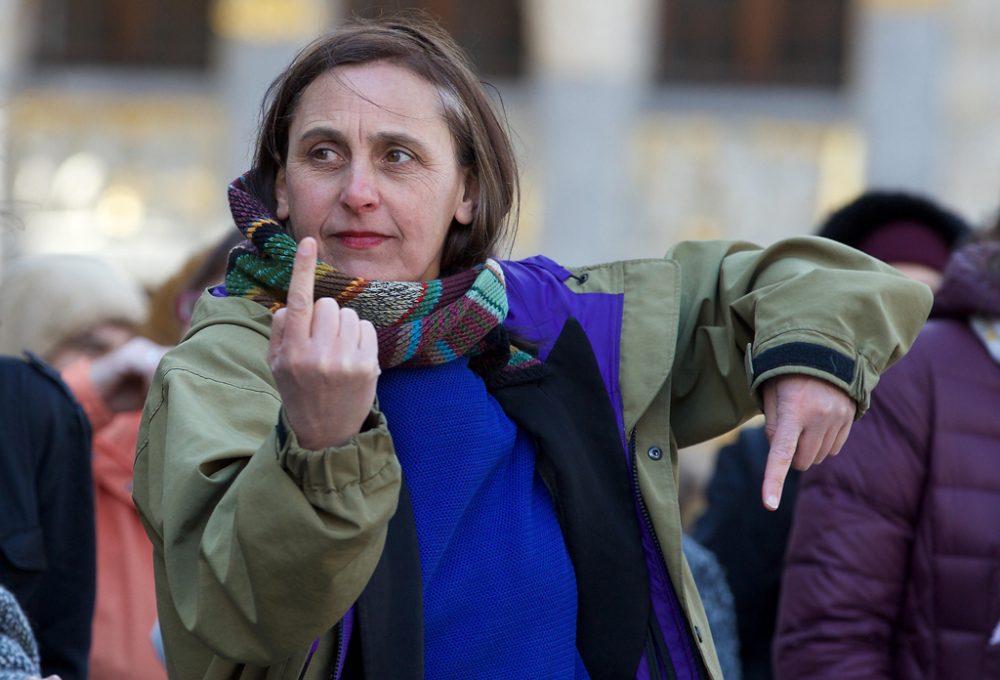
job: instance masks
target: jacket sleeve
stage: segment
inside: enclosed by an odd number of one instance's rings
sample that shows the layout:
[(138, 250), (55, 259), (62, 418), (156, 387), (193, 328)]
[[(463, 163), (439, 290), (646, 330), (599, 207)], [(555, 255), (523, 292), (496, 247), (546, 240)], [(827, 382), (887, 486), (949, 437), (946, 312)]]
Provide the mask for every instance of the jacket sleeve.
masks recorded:
[(774, 650), (776, 678), (887, 679), (893, 677), (890, 661), (894, 630), (900, 629), (897, 617), (909, 567), (910, 554), (926, 476), (931, 433), (930, 377), (918, 343), (913, 352), (885, 375), (867, 416), (856, 424), (842, 453), (803, 475), (785, 567)]
[[(312, 641), (335, 625), (363, 590), (381, 555), (387, 524), (397, 505), (401, 474), (384, 418), (374, 410), (365, 429), (346, 446), (316, 451), (303, 450), (283, 422), (278, 395), (264, 360), (268, 340), (249, 330), (214, 338), (211, 327), (170, 352), (161, 364), (147, 400), (137, 453), (134, 497), (165, 577), (158, 584), (159, 607), (170, 606), (184, 629), (221, 657), (265, 667), (306, 649)], [(253, 356), (258, 365), (247, 367), (231, 355), (237, 345), (241, 356)]]
[[(17, 416), (17, 425), (4, 423), (6, 443), (21, 447), (17, 460), (6, 463), (20, 465), (25, 472), (2, 481), (20, 485), (8, 495), (0, 488), (6, 519), (15, 521), (38, 514), (35, 530), (10, 537), (20, 548), (24, 569), (2, 575), (5, 585), (17, 594), (32, 623), (39, 648), (43, 675), (57, 674), (65, 680), (86, 679), (95, 596), (95, 540), (94, 503), (90, 449), (91, 432), (85, 415), (55, 371), (33, 356), (25, 363), (18, 362), (17, 389), (9, 400), (0, 395), (0, 401), (9, 407), (4, 411)], [(29, 496), (34, 507), (15, 508), (7, 503)], [(4, 379), (14, 378), (4, 370)], [(4, 560), (0, 554), (0, 572)]]
[(671, 423), (680, 446), (686, 446), (724, 433), (759, 410), (756, 391), (768, 378), (791, 373), (813, 375), (842, 388), (857, 402), (859, 417), (866, 409), (880, 373), (904, 354), (929, 314), (932, 299), (930, 290), (865, 254), (829, 240), (816, 237), (801, 237), (780, 241), (766, 249), (739, 242), (685, 242), (673, 247), (668, 256), (680, 264), (680, 296), (677, 346), (673, 366)]

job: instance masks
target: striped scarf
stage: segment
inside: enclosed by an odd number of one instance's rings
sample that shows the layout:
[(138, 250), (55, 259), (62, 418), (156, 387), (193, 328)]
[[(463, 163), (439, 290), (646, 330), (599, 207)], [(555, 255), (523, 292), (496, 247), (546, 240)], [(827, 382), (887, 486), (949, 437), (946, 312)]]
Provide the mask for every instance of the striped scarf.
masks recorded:
[[(511, 345), (502, 323), (509, 310), (503, 271), (495, 260), (487, 260), (484, 264), (448, 277), (420, 282), (379, 281), (347, 276), (321, 260), (316, 263), (314, 297), (333, 297), (341, 306), (351, 308), (375, 326), (378, 338), (380, 367), (384, 369), (399, 366), (425, 366), (445, 363), (462, 356), (470, 356), (470, 365), (491, 387), (538, 378), (542, 365), (531, 355)], [(275, 311), (284, 306), (290, 281), (297, 244), (265, 207), (247, 191), (244, 176), (229, 185), (228, 194), (231, 211), (236, 225), (248, 240), (231, 251), (224, 285), (228, 295), (248, 298)]]

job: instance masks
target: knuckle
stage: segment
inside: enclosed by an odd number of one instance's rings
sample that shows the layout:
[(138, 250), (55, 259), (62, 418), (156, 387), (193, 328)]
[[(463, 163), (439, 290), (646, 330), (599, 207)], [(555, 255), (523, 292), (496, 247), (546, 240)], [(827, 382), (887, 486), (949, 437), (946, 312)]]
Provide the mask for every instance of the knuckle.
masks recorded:
[(291, 375), (296, 375), (302, 373), (307, 367), (302, 356), (297, 354), (297, 355), (290, 357), (284, 357), (282, 361), (282, 368), (284, 373)]
[(290, 310), (301, 311), (306, 309), (313, 303), (303, 292), (294, 290), (289, 292), (286, 302), (286, 305)]
[(806, 470), (811, 466), (813, 461), (811, 461), (800, 459), (793, 459), (791, 466), (794, 469), (801, 472)]
[(769, 456), (773, 460), (786, 466), (792, 462), (794, 458), (794, 448), (784, 446), (780, 446), (776, 448), (773, 448)]
[(316, 358), (314, 368), (324, 375), (328, 376), (341, 374), (343, 371), (343, 361), (337, 354), (325, 353)]

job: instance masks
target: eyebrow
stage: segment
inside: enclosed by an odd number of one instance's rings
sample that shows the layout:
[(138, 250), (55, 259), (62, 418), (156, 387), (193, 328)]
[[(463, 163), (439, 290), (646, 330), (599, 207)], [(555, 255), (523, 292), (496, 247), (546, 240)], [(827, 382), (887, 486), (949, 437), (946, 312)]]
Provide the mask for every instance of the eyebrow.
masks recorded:
[[(372, 134), (368, 136), (368, 141), (384, 146), (397, 144), (411, 148), (424, 155), (427, 150), (425, 143), (410, 134), (399, 131), (387, 131)], [(298, 139), (298, 143), (307, 143), (317, 140), (326, 139), (343, 146), (348, 146), (346, 136), (338, 129), (323, 125), (307, 129)]]

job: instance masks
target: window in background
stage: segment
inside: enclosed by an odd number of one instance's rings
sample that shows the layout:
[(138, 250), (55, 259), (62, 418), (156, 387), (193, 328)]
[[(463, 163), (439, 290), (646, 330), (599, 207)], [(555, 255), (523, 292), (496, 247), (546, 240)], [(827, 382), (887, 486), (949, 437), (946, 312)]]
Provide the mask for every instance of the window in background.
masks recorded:
[(849, 25), (849, 1), (843, 0), (664, 0), (661, 6), (662, 16), (659, 67), (661, 80), (690, 83), (747, 84), (837, 87), (843, 84), (846, 73), (846, 48)]
[(43, 65), (76, 66), (111, 66), (204, 69), (208, 64), (210, 36), (208, 17), (209, 3), (204, 0), (40, 0), (36, 62)]
[(524, 73), (522, 27), (520, 3), (514, 0), (417, 0), (408, 2), (404, 0), (385, 0), (378, 2), (359, 0), (349, 0), (348, 6), (350, 13), (372, 18), (386, 11), (417, 8), (424, 10), (444, 27), (469, 54), (478, 72), (486, 76), (506, 78), (520, 77)]

